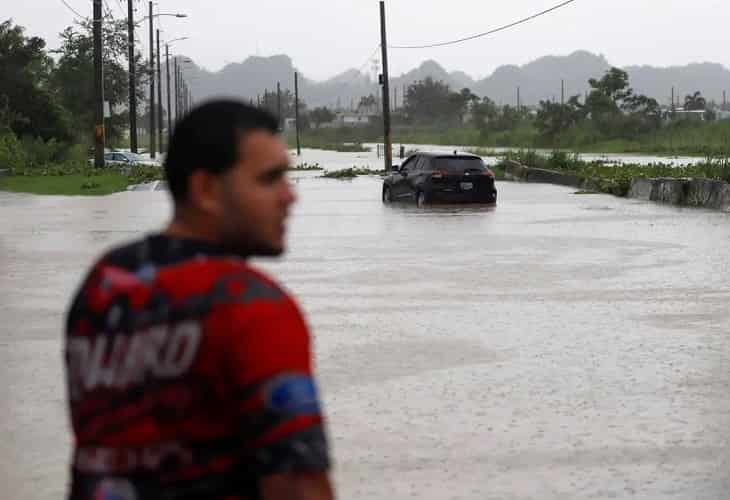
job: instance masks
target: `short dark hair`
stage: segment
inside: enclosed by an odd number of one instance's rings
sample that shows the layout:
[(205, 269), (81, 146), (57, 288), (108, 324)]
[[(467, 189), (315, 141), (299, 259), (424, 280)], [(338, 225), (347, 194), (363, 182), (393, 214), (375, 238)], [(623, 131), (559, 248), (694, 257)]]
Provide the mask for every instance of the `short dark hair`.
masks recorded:
[(231, 168), (237, 162), (239, 153), (238, 148), (240, 139), (248, 133), (255, 130), (265, 130), (274, 133), (278, 133), (278, 120), (270, 113), (235, 100), (213, 100), (196, 107), (179, 122), (174, 130), (165, 161), (164, 168), (170, 191), (175, 202), (185, 202), (188, 196), (188, 182), (192, 173), (197, 170), (204, 170), (213, 174), (220, 174)]

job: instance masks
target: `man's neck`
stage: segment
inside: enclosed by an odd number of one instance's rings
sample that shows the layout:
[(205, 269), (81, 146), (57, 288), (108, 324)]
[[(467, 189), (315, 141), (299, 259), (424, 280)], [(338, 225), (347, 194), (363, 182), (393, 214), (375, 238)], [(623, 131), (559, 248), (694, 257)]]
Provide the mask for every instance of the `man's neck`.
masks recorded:
[(211, 229), (210, 225), (192, 223), (186, 218), (176, 214), (174, 218), (162, 232), (164, 235), (176, 238), (194, 240), (198, 240), (217, 245), (221, 243), (217, 233)]

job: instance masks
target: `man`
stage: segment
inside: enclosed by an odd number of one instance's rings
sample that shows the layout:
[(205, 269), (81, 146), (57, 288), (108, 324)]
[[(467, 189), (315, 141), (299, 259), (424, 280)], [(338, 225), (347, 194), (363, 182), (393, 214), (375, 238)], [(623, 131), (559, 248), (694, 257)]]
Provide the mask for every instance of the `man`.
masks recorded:
[(66, 334), (67, 381), (75, 443), (70, 499), (74, 500), (219, 499), (330, 499), (334, 496), (328, 477), (329, 457), (311, 366), (308, 330), (294, 301), (272, 281), (249, 266), (245, 258), (256, 255), (277, 256), (284, 251), (285, 222), (295, 198), (287, 179), (288, 157), (274, 117), (260, 110), (232, 101), (213, 101), (192, 111), (175, 129), (164, 168), (174, 203), (174, 218), (165, 231), (107, 253), (92, 269), (70, 308)]

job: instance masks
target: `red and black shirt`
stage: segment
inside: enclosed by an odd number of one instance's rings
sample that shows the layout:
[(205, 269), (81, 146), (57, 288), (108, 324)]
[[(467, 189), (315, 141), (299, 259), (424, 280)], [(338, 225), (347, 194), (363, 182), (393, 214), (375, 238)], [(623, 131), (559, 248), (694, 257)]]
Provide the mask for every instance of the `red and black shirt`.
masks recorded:
[(311, 364), (310, 341), (306, 325), (294, 301), (272, 281), (247, 265), (245, 261), (207, 243), (156, 235), (109, 253), (94, 266), (73, 302), (67, 320), (65, 354), (68, 389), (75, 443), (70, 500), (219, 499), (231, 500), (256, 498), (258, 479), (269, 474), (294, 470), (321, 471), (329, 468), (328, 452)]

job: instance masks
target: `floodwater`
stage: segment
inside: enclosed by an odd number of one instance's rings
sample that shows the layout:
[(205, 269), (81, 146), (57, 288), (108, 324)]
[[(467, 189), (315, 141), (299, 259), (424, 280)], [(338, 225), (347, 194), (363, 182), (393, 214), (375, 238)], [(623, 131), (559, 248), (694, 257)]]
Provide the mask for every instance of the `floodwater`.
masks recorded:
[[(698, 164), (706, 161), (706, 157), (694, 156), (679, 156), (615, 153), (578, 153), (578, 158), (586, 162), (599, 161), (609, 164), (630, 164), (647, 165), (660, 163), (677, 166)], [(531, 148), (483, 148), (464, 146), (425, 145), (403, 144), (404, 151), (416, 150), (449, 154), (455, 151), (462, 152), (467, 152), (471, 150), (482, 150), (491, 152), (491, 154), (483, 157), (486, 163), (493, 165), (501, 161), (501, 155), (508, 152)], [(368, 157), (374, 159), (376, 167), (381, 167), (382, 161), (378, 164), (378, 145), (374, 143), (364, 145), (373, 151)], [(393, 147), (394, 157), (399, 157), (401, 143), (395, 143)], [(534, 149), (538, 154), (549, 156), (553, 150), (545, 149)], [(380, 145), (381, 151), (384, 146)]]
[[(312, 326), (320, 383), (336, 464), (334, 475), (340, 498), (349, 499), (720, 499), (730, 492), (730, 258), (730, 215), (716, 212), (681, 209), (599, 195), (575, 195), (571, 189), (548, 185), (499, 183), (500, 201), (496, 208), (441, 208), (385, 207), (380, 202), (380, 179), (371, 177), (348, 181), (318, 179), (316, 172), (294, 175), (300, 199), (290, 225), (290, 251), (282, 261), (257, 261), (298, 296)], [(95, 255), (110, 246), (159, 228), (170, 214), (168, 200), (163, 192), (130, 192), (96, 198), (45, 197), (0, 193), (0, 436), (0, 481), (5, 499), (59, 499), (65, 490), (70, 443), (61, 362), (62, 317), (70, 294)]]

